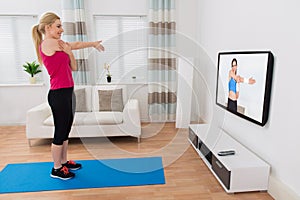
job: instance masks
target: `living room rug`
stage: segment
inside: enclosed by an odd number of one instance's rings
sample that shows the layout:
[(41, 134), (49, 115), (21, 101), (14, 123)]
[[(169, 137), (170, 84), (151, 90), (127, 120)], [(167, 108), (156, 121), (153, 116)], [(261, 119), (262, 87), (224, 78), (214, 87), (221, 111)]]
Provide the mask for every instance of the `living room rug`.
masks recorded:
[(165, 184), (164, 170), (161, 157), (146, 157), (144, 158), (129, 158), (115, 159), (93, 160), (80, 160), (75, 161), (82, 164), (82, 168), (73, 172), (76, 174), (74, 178), (67, 180), (62, 180), (50, 177), (50, 172), (54, 162), (44, 162), (26, 163), (8, 164), (0, 173), (0, 193), (32, 192), (58, 190), (80, 189), (89, 188), (98, 188), (107, 187), (128, 186), (149, 185), (158, 184)]

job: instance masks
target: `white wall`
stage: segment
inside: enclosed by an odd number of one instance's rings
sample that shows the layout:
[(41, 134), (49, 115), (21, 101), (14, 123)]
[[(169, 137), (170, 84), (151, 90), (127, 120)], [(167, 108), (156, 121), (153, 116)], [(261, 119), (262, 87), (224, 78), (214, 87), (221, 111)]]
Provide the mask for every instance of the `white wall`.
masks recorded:
[(88, 8), (91, 13), (100, 15), (146, 15), (148, 12), (148, 1), (146, 0), (112, 0), (108, 1), (104, 0), (89, 0), (88, 3)]
[(38, 84), (34, 86), (29, 86), (27, 85), (17, 85), (3, 86), (5, 85), (0, 86), (0, 108), (1, 112), (0, 119), (0, 125), (17, 125), (24, 124), (26, 120), (26, 111), (34, 106), (46, 101), (47, 92), (44, 85)]
[(4, 0), (0, 0), (1, 5), (0, 10), (0, 14), (33, 14), (40, 15), (45, 12), (50, 11), (55, 12), (60, 15), (61, 15), (61, 1), (54, 1), (40, 0), (42, 1), (36, 0), (29, 0), (25, 1), (15, 0), (8, 0), (10, 1)]
[[(194, 60), (192, 61), (194, 62), (190, 64), (193, 65), (193, 77), (190, 78), (193, 79), (192, 100), (192, 105), (193, 111), (191, 114), (191, 121), (200, 121), (200, 117), (198, 113), (202, 110), (202, 106), (199, 98), (195, 91), (202, 91), (202, 87), (206, 84), (201, 84), (203, 80), (201, 76), (201, 72), (199, 68), (195, 67), (198, 63), (197, 57), (199, 56), (199, 52), (201, 51), (201, 47), (197, 40), (196, 41), (197, 35), (197, 29), (198, 29), (196, 25), (198, 20), (197, 17), (197, 10), (198, 10), (197, 6), (198, 0), (186, 0), (184, 1), (180, 0), (176, 0), (176, 30), (177, 34), (176, 38), (177, 56), (186, 61)], [(179, 73), (179, 78), (181, 76)]]
[[(223, 1), (219, 0), (202, 0), (198, 2), (197, 41), (201, 44), (211, 59), (211, 64), (203, 64), (200, 57), (198, 57), (200, 64), (197, 68), (200, 68), (205, 77), (208, 90), (202, 90), (196, 91), (199, 98), (202, 104), (206, 109), (201, 110), (201, 113), (196, 113), (210, 122), (216, 116), (221, 116), (222, 120), (218, 121), (216, 125), (221, 126), (242, 143), (270, 164), (272, 168), (269, 193), (277, 199), (300, 199), (300, 186), (299, 182), (300, 174), (298, 167), (300, 165), (299, 146), (300, 142), (299, 127), (299, 112), (300, 114), (299, 102), (300, 94), (298, 86), (300, 70), (299, 64), (300, 30), (299, 22), (300, 16), (299, 8), (300, 4), (299, 0), (275, 1), (267, 0), (263, 1), (257, 0), (246, 1), (230, 0)], [(225, 111), (215, 105), (215, 92), (217, 56), (219, 51), (225, 50), (271, 50), (275, 57), (273, 77), (273, 84), (271, 96), (270, 114), (268, 122), (263, 128)], [(202, 89), (207, 86), (203, 85)]]

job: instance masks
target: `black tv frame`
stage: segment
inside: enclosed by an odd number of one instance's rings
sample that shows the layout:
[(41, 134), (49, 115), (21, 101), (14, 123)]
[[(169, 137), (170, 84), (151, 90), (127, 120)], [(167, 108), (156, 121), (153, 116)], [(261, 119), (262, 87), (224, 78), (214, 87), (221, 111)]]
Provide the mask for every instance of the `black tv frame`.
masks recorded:
[[(219, 52), (218, 55), (217, 75), (216, 96), (216, 104), (222, 108), (242, 118), (250, 121), (261, 126), (263, 126), (267, 123), (269, 115), (270, 103), (271, 94), (272, 82), (273, 73), (274, 57), (271, 51), (231, 51), (229, 52)], [(220, 56), (223, 55), (229, 55), (232, 54), (268, 54), (267, 69), (265, 82), (265, 86), (264, 98), (263, 103), (262, 118), (261, 122), (254, 119), (250, 117), (238, 112), (234, 112), (230, 110), (224, 105), (218, 102), (219, 71), (220, 63)]]

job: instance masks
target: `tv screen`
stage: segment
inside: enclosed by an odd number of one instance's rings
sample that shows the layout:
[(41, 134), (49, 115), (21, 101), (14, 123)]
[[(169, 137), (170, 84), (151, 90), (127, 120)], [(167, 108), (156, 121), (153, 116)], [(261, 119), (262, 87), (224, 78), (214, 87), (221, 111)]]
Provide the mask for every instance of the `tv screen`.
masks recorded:
[(217, 84), (216, 95), (216, 104), (220, 106), (228, 111), (257, 124), (263, 126), (266, 124), (268, 118), (273, 68), (273, 54), (269, 51), (244, 51), (242, 52), (219, 52), (218, 57)]

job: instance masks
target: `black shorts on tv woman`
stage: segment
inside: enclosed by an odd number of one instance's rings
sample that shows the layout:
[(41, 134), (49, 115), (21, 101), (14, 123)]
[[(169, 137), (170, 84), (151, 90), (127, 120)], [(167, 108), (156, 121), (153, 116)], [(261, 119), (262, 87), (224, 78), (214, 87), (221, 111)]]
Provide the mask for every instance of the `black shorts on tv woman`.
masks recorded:
[(237, 100), (231, 100), (229, 97), (228, 99), (227, 110), (234, 112), (237, 112)]

